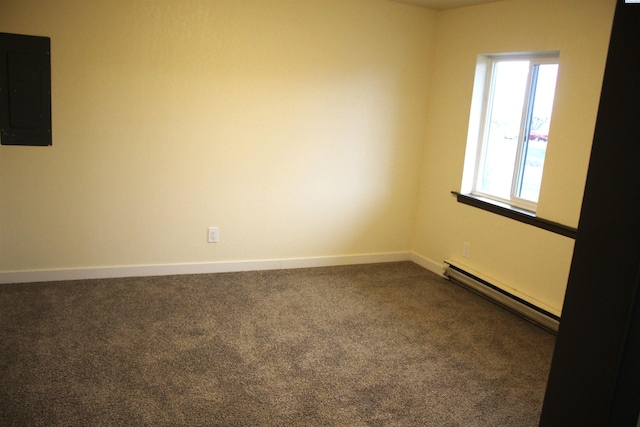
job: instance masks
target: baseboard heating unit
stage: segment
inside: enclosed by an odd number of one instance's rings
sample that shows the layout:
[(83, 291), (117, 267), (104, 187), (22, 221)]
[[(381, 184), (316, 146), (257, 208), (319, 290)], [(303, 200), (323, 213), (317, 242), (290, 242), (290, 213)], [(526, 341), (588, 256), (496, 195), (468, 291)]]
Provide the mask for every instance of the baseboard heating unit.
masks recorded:
[(559, 317), (528, 302), (502, 289), (450, 262), (446, 261), (444, 264), (444, 274), (446, 278), (490, 300), (541, 327), (554, 333), (557, 333), (560, 319)]

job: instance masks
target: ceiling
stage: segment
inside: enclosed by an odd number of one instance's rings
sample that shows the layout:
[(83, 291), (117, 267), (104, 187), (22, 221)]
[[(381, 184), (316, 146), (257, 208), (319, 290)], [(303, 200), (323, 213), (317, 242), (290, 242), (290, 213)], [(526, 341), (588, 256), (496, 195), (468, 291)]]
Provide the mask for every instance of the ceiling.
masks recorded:
[(391, 0), (393, 1), (415, 5), (439, 10), (456, 8), (459, 7), (468, 6), (477, 4), (494, 2), (500, 0)]

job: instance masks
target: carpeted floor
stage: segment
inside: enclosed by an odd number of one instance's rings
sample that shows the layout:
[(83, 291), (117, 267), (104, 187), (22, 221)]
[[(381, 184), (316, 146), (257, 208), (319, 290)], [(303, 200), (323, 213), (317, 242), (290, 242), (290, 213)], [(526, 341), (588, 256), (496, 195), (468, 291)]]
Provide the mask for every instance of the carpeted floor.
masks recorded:
[(7, 426), (512, 426), (523, 427), (537, 425), (556, 337), (458, 286), (410, 262), (396, 263), (292, 270), (5, 285), (0, 286), (0, 425)]

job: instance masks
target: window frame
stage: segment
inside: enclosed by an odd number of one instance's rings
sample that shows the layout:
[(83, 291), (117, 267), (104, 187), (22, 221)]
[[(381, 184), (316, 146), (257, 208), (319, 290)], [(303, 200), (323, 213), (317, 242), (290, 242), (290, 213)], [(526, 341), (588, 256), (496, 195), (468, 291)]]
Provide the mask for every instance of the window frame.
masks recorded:
[[(472, 105), (472, 115), (469, 129), (467, 158), (465, 162), (465, 172), (470, 159), (473, 163), (473, 172), (470, 184), (467, 193), (535, 213), (538, 203), (515, 195), (520, 191), (525, 167), (526, 153), (529, 141), (528, 136), (530, 128), (530, 117), (533, 106), (532, 97), (534, 93), (533, 86), (534, 82), (532, 70), (537, 66), (547, 64), (560, 64), (558, 50), (548, 52), (508, 53), (479, 55), (476, 71), (476, 80), (475, 85), (480, 87), (474, 89)], [(479, 187), (487, 151), (492, 104), (495, 85), (495, 79), (496, 67), (499, 62), (512, 61), (525, 61), (529, 61), (529, 68), (520, 121), (518, 144), (514, 163), (514, 169), (511, 179), (510, 199), (506, 199), (480, 190)], [(463, 193), (465, 185), (463, 176)], [(474, 145), (471, 151), (469, 145)]]

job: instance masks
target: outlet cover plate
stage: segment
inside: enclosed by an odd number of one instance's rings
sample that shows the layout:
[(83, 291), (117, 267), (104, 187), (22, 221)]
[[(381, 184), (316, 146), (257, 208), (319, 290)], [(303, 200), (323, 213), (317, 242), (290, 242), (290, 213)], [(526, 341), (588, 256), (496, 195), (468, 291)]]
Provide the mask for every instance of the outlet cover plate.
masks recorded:
[(218, 227), (209, 227), (208, 230), (208, 242), (211, 243), (217, 243), (218, 241), (219, 231)]

